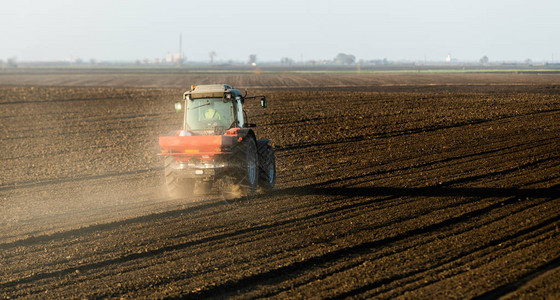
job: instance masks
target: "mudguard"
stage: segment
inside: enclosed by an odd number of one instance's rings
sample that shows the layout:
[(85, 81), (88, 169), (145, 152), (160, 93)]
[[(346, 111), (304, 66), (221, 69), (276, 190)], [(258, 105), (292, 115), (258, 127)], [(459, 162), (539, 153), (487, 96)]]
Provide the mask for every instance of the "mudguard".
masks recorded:
[(240, 128), (237, 132), (238, 137), (245, 138), (246, 138), (250, 137), (255, 138), (256, 141), (255, 135), (254, 131), (252, 129), (248, 128)]

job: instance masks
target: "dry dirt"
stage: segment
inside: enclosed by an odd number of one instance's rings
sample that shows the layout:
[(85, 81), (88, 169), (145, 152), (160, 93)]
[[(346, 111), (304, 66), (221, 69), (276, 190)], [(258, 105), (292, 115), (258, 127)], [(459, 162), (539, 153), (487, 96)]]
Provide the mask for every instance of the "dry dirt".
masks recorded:
[[(222, 297), (259, 298), (351, 297), (356, 298), (560, 298), (560, 74), (222, 74), (89, 72), (39, 71), (0, 74), (0, 298), (108, 298), (169, 297), (202, 298)], [(162, 160), (158, 155), (157, 137), (181, 126), (181, 116), (173, 113), (173, 104), (190, 84), (225, 82), (269, 97), (269, 109), (261, 109), (256, 102), (248, 106), (249, 119), (258, 124), (257, 135), (271, 139), (276, 149), (278, 177), (276, 190), (230, 204), (213, 195), (189, 199), (170, 200), (162, 189)]]

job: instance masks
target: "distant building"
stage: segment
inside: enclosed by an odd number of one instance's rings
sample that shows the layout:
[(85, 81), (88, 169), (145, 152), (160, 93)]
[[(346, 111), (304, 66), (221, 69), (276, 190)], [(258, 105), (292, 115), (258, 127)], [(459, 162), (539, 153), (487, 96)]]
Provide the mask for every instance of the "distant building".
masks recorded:
[(452, 58), (451, 54), (448, 54), (445, 60), (445, 61), (449, 63), (452, 62), (457, 62), (460, 61), (456, 58)]
[(181, 53), (168, 53), (166, 56), (165, 62), (168, 63), (182, 63), (182, 57)]

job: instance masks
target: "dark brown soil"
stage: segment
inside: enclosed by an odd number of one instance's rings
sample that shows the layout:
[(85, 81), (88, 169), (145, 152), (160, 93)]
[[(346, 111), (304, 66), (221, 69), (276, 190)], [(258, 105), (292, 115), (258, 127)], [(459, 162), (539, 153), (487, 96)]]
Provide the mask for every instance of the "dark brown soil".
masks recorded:
[[(560, 297), (560, 76), (556, 74), (314, 74), (195, 74), (81, 74), (24, 73), (15, 79), (3, 73), (0, 78), (0, 298), (30, 297), (35, 298), (175, 297), (304, 298), (311, 297), (400, 298), (525, 298)], [(240, 88), (253, 87), (250, 93), (269, 95), (269, 108), (263, 111), (256, 102), (248, 105), (249, 120), (258, 124), (257, 135), (271, 139), (277, 149), (277, 190), (230, 204), (213, 195), (172, 201), (162, 189), (162, 160), (158, 155), (157, 137), (181, 126), (181, 116), (173, 113), (173, 105), (189, 84), (224, 82)]]

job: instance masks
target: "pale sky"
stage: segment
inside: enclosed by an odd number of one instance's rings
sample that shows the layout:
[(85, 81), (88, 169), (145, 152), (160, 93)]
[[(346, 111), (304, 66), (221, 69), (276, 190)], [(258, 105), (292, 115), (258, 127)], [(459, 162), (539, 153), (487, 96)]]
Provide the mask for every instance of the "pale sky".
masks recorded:
[(79, 57), (86, 61), (92, 58), (99, 60), (127, 60), (163, 58), (168, 53), (179, 51), (179, 33), (183, 34), (183, 51), (188, 61), (208, 61), (208, 52), (217, 52), (216, 61), (245, 61), (250, 54), (257, 54), (258, 61), (279, 61), (283, 56), (296, 60), (331, 59), (341, 52), (355, 55), (357, 59), (422, 60), (443, 61), (448, 54), (463, 61), (476, 61), (486, 54), (492, 61), (514, 60), (522, 61), (528, 58), (538, 61), (560, 60), (560, 0), (475, 0), (471, 1), (439, 0), (385, 0), (377, 1), (355, 0), (195, 0), (153, 0), (103, 0), (89, 1), (55, 0), (1, 0), (0, 5), (0, 59), (16, 57), (18, 61), (53, 61)]

